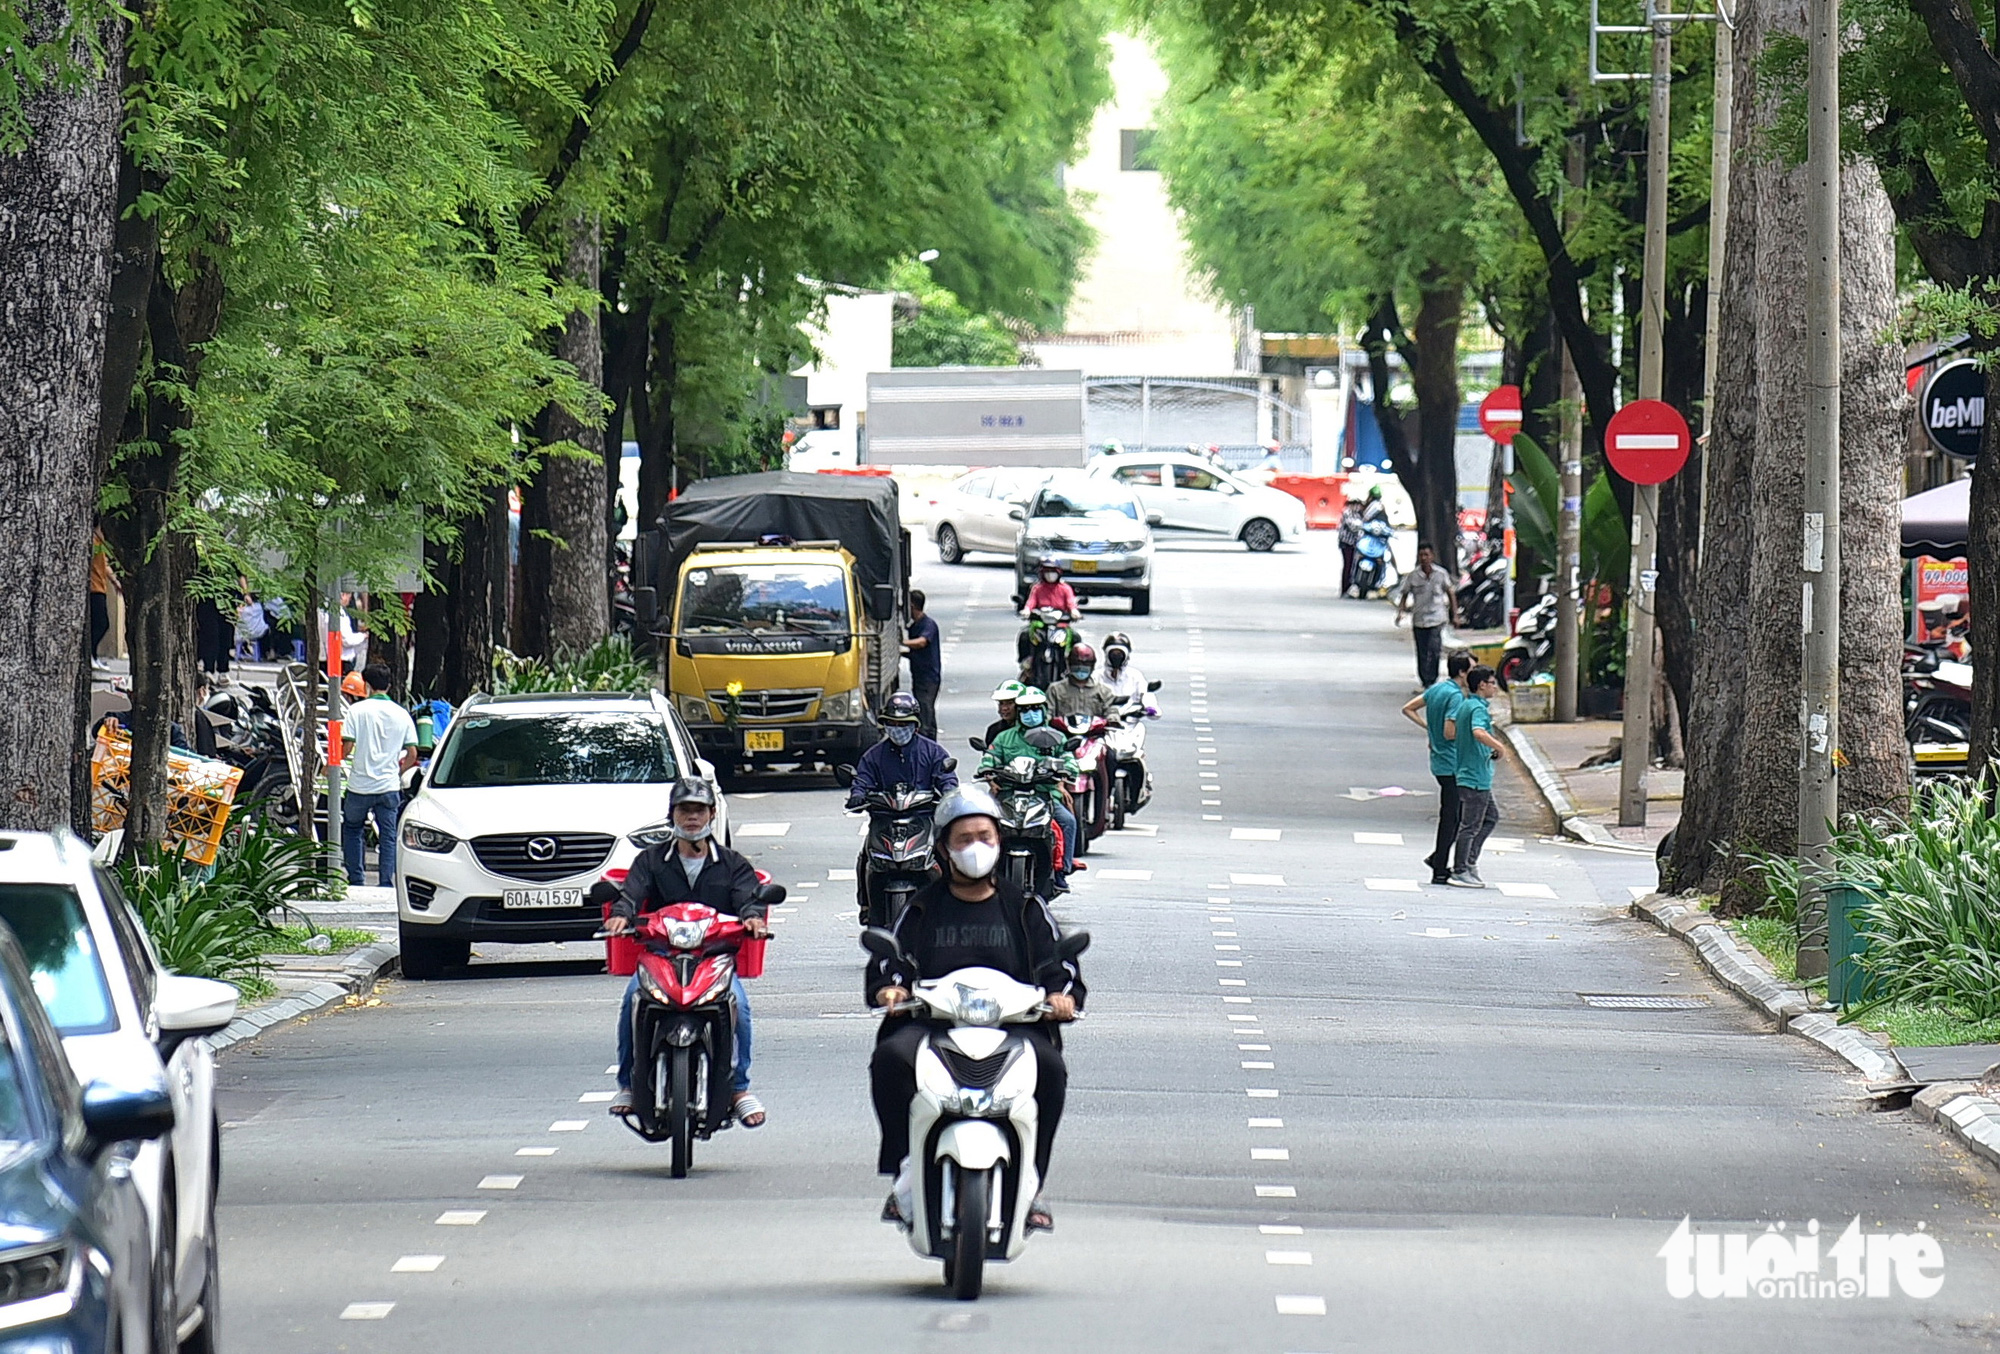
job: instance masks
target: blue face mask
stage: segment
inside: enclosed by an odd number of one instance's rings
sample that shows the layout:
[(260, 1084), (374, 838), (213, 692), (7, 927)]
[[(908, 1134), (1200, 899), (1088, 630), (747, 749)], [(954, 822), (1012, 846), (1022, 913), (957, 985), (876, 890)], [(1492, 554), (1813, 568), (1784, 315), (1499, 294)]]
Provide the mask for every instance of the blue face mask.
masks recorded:
[(1030, 708), (1019, 712), (1019, 722), (1022, 727), (1031, 729), (1042, 726), (1046, 719), (1046, 712), (1039, 708)]
[(889, 742), (899, 748), (909, 745), (916, 732), (914, 727), (907, 725), (887, 725), (884, 731)]
[(1088, 668), (1072, 668), (1069, 675), (1072, 681), (1078, 684), (1086, 684), (1092, 679), (1092, 670)]

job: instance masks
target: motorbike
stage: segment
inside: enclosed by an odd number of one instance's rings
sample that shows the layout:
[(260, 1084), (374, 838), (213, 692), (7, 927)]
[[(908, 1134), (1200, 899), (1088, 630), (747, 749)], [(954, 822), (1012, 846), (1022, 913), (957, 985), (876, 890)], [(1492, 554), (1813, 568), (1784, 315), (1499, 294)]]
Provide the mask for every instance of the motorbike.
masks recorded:
[[(1105, 739), (1108, 759), (1112, 768), (1109, 801), (1110, 828), (1122, 831), (1128, 816), (1139, 811), (1149, 802), (1152, 792), (1152, 779), (1145, 758), (1145, 724), (1148, 714), (1142, 697), (1132, 696), (1120, 700), (1116, 718), (1107, 731)], [(1158, 679), (1148, 682), (1148, 692), (1157, 691), (1161, 684)]]
[(1505, 625), (1505, 583), (1509, 562), (1497, 542), (1486, 542), (1481, 550), (1472, 556), (1466, 571), (1466, 578), (1457, 591), (1459, 609), (1467, 628), (1478, 630), (1493, 629)]
[(266, 688), (231, 684), (213, 693), (202, 707), (216, 731), (216, 758), (243, 769), (236, 793), (237, 803), (257, 806), (262, 819), (281, 831), (296, 832), (299, 828), (299, 808), (275, 703)]
[(1390, 548), (1393, 532), (1388, 523), (1378, 520), (1365, 523), (1358, 543), (1353, 585), (1358, 596), (1364, 599), (1386, 593), (1395, 580), (1396, 570)]
[[(1053, 873), (1054, 849), (1058, 826), (1049, 803), (1048, 790), (1062, 788), (1064, 778), (1059, 764), (1052, 759), (1066, 746), (1062, 735), (1047, 727), (1030, 731), (1025, 737), (1040, 755), (1016, 757), (986, 773), (1001, 808), (1001, 875), (1023, 891), (1047, 898)], [(974, 736), (969, 743), (976, 751), (986, 752), (985, 740)]]
[[(1041, 1184), (1034, 1166), (1038, 1131), (1037, 1060), (1020, 1034), (1006, 1027), (1037, 1023), (1048, 1015), (1046, 990), (991, 969), (972, 967), (914, 983), (911, 998), (890, 1008), (887, 1014), (912, 1014), (950, 1026), (927, 1034), (915, 1057), (917, 1091), (911, 1102), (912, 1198), (905, 1213), (911, 1247), (921, 1258), (942, 1260), (944, 1281), (957, 1299), (974, 1300), (981, 1294), (986, 1262), (1016, 1259), (1025, 1246), (1027, 1216)], [(872, 928), (862, 934), (864, 949), (891, 962), (907, 963), (892, 933)], [(1057, 965), (1087, 950), (1089, 933), (1075, 932), (1057, 941)], [(1054, 983), (1056, 972), (1036, 975)]]
[(1903, 676), (1907, 740), (1913, 748), (1919, 744), (1960, 744), (1970, 742), (1973, 666), (1946, 656), (1946, 651), (1937, 646), (1923, 645), (1906, 648)]
[(1075, 626), (1066, 613), (1057, 608), (1043, 607), (1031, 612), (1026, 629), (1027, 643), (1026, 671), (1028, 683), (1046, 691), (1066, 674), (1070, 651), (1077, 641)]
[[(762, 951), (740, 920), (699, 903), (683, 901), (637, 918), (639, 994), (633, 1005), (633, 1110), (625, 1124), (648, 1142), (671, 1142), (670, 1168), (673, 1179), (685, 1178), (692, 1163), (693, 1145), (734, 1124), (733, 1080), (735, 1005), (732, 983), (740, 967), (745, 977), (761, 973)], [(763, 884), (756, 897), (767, 906), (782, 902), (787, 893), (781, 885)], [(596, 938), (612, 938), (605, 929)]]
[(1078, 840), (1074, 845), (1074, 854), (1080, 858), (1088, 854), (1090, 843), (1110, 827), (1112, 788), (1112, 758), (1106, 743), (1111, 721), (1101, 717), (1080, 714), (1057, 720), (1058, 726), (1069, 733), (1075, 746), (1074, 755), (1078, 764), (1078, 774), (1067, 784), (1078, 825)]
[[(866, 899), (866, 925), (894, 928), (913, 894), (937, 876), (933, 816), (940, 794), (899, 785), (865, 795), (861, 803), (869, 818), (864, 850), (863, 894)], [(844, 785), (852, 780), (850, 768), (836, 768), (836, 776)]]
[(1550, 594), (1542, 597), (1520, 615), (1515, 632), (1505, 643), (1496, 675), (1503, 689), (1524, 681), (1549, 667), (1553, 659), (1557, 628), (1557, 598)]

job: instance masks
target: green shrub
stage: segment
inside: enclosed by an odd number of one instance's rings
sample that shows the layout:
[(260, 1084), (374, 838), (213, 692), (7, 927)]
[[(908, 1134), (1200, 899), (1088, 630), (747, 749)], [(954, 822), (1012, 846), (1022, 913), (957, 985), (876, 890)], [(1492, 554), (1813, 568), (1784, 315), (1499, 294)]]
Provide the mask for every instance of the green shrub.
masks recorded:
[(553, 692), (613, 692), (642, 693), (653, 688), (655, 671), (652, 659), (636, 654), (629, 640), (621, 636), (610, 636), (580, 653), (560, 653), (550, 659), (525, 658), (497, 648), (493, 668), (493, 694), (523, 694)]
[(118, 867), (120, 883), (139, 914), (163, 965), (179, 974), (230, 981), (259, 976), (269, 966), (263, 955), (271, 927), (264, 914), (226, 888), (218, 888), (203, 878), (206, 869), (191, 864), (175, 849), (157, 846), (147, 848), (138, 861), (121, 861)]

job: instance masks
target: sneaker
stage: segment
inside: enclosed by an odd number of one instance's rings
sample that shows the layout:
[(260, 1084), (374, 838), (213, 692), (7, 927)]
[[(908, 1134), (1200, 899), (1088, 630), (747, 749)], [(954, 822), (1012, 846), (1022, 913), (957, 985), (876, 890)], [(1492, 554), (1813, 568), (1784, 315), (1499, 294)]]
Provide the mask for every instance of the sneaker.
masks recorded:
[(1451, 885), (1464, 888), (1483, 889), (1487, 886), (1477, 873), (1476, 869), (1469, 868), (1453, 872), (1448, 881)]
[(614, 1095), (607, 1108), (609, 1114), (621, 1117), (631, 1115), (635, 1109), (634, 1094), (630, 1088), (621, 1088)]
[(1453, 882), (1450, 874), (1440, 873), (1434, 873), (1429, 881), (1432, 885), (1439, 886), (1449, 885)]

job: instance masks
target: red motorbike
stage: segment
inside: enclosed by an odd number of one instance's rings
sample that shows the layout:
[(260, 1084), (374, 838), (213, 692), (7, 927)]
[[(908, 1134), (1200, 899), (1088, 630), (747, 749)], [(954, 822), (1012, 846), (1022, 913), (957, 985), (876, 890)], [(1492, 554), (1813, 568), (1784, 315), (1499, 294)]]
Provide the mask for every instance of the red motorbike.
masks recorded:
[[(696, 1138), (705, 1140), (734, 1124), (734, 1031), (737, 1011), (732, 979), (762, 975), (764, 939), (751, 936), (740, 920), (696, 902), (672, 904), (636, 918), (634, 932), (622, 937), (603, 930), (598, 937), (634, 946), (639, 989), (632, 1013), (634, 1111), (626, 1117), (627, 1126), (648, 1142), (671, 1142), (671, 1175), (678, 1180), (689, 1173)], [(772, 906), (786, 897), (784, 887), (767, 883), (758, 890), (758, 900)], [(624, 966), (614, 953), (610, 966), (615, 973)]]
[(1109, 754), (1106, 741), (1110, 723), (1102, 717), (1079, 714), (1058, 721), (1071, 738), (1079, 773), (1066, 786), (1071, 795), (1073, 811), (1078, 821), (1078, 841), (1073, 845), (1076, 857), (1087, 855), (1090, 843), (1110, 827), (1113, 759)]

